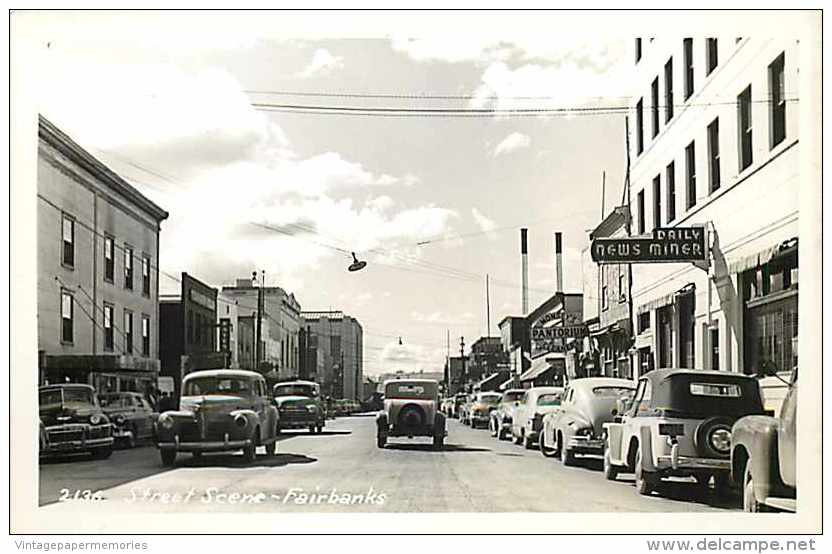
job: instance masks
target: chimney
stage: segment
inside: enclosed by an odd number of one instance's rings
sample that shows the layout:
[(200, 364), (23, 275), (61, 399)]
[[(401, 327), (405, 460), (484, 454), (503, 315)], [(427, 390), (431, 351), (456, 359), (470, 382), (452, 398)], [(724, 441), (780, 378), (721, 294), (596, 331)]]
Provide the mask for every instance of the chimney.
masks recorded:
[(521, 228), (521, 248), (522, 270), (522, 313), (525, 317), (528, 313), (528, 261), (527, 238), (527, 228)]
[(556, 292), (561, 293), (563, 292), (563, 277), (562, 254), (562, 236), (561, 232), (555, 232), (555, 244), (556, 266)]

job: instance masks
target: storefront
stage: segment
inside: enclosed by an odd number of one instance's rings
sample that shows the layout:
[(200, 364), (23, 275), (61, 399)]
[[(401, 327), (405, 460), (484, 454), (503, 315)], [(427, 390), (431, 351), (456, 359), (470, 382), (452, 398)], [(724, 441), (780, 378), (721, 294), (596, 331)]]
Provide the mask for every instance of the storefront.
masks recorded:
[(99, 392), (144, 392), (151, 386), (155, 387), (160, 367), (159, 360), (123, 355), (46, 355), (44, 361), (43, 371), (45, 384), (66, 383), (83, 383), (91, 385)]

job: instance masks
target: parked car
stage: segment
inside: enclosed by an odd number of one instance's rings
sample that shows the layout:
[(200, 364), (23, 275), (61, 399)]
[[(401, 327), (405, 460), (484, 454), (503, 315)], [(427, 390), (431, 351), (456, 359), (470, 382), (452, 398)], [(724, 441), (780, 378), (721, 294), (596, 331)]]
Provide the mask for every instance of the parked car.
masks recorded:
[(451, 410), (450, 417), (459, 419), (462, 407), (467, 399), (468, 394), (464, 393), (457, 393), (454, 397), (453, 403), (451, 405)]
[(657, 488), (662, 478), (668, 476), (695, 477), (702, 486), (707, 487), (712, 476), (718, 492), (724, 492), (730, 484), (732, 425), (742, 416), (764, 414), (759, 385), (753, 377), (727, 372), (684, 369), (656, 369), (640, 378), (632, 401), (627, 406), (622, 402), (622, 416), (616, 416), (615, 421), (604, 425), (607, 433), (604, 456), (604, 472), (607, 479), (614, 480), (619, 471), (634, 471), (637, 493), (647, 495)]
[(498, 405), (502, 394), (495, 392), (479, 392), (474, 395), (474, 399), (470, 406), (468, 414), (468, 419), (472, 428), (482, 427), (487, 428), (489, 424), (490, 414)]
[(508, 438), (511, 432), (512, 413), (514, 408), (522, 399), (525, 393), (525, 389), (509, 389), (502, 394), (500, 401), (495, 408), (490, 414), (489, 423), (489, 428), (492, 436), (502, 440)]
[(158, 415), (142, 395), (134, 392), (100, 393), (99, 400), (103, 410), (113, 424), (113, 435), (116, 443), (120, 443), (130, 448), (134, 447), (139, 440), (154, 438), (155, 432), (155, 426)]
[(210, 452), (243, 450), (244, 459), (248, 462), (253, 462), (256, 456), (256, 448), (261, 445), (265, 446), (267, 455), (272, 456), (276, 453), (276, 440), (278, 432), (278, 412), (268, 395), (265, 380), (260, 373), (242, 370), (221, 369), (197, 371), (187, 374), (182, 382), (182, 392), (179, 410), (163, 412), (159, 417), (157, 428), (159, 450), (163, 465), (170, 466), (174, 464), (178, 452), (190, 452), (195, 456)]
[(39, 412), (41, 429), (40, 456), (47, 456), (53, 454), (81, 452), (90, 452), (95, 458), (104, 459), (111, 455), (113, 448), (112, 424), (102, 409), (93, 387), (86, 384), (67, 384), (46, 385), (39, 388)]
[(442, 449), (447, 432), (445, 416), (438, 410), (438, 382), (434, 380), (420, 379), (395, 379), (384, 382), (384, 409), (377, 414), (377, 447), (384, 448), (389, 437), (405, 437), (412, 438), (416, 436), (431, 437), (435, 448)]
[(475, 394), (466, 394), (464, 400), (459, 408), (459, 418), (460, 422), (466, 425), (470, 425), (471, 421), (469, 416), (470, 414), (471, 408), (475, 400)]
[(547, 414), (559, 410), (562, 399), (563, 387), (542, 386), (544, 387), (534, 387), (525, 391), (524, 395), (520, 401), (514, 408), (512, 412), (511, 435), (516, 444), (522, 444), (529, 449), (533, 447), (543, 426), (543, 417)]
[(278, 410), (278, 432), (289, 429), (308, 429), (310, 433), (320, 433), (325, 425), (326, 415), (324, 406), (320, 399), (320, 389), (318, 383), (300, 380), (275, 384), (273, 388), (273, 402)]
[(564, 391), (560, 410), (547, 414), (543, 419), (543, 428), (538, 442), (540, 450), (544, 456), (551, 457), (559, 455), (563, 465), (573, 465), (576, 454), (602, 456), (604, 452), (604, 424), (612, 421), (617, 412), (619, 399), (632, 397), (636, 387), (633, 381), (624, 379), (597, 377), (576, 379), (570, 382)]
[(744, 512), (755, 512), (775, 510), (796, 511), (796, 459), (797, 367), (792, 372), (788, 391), (777, 418), (763, 415), (746, 416), (736, 421), (731, 430), (732, 447), (731, 454), (731, 468), (733, 481), (742, 486)]

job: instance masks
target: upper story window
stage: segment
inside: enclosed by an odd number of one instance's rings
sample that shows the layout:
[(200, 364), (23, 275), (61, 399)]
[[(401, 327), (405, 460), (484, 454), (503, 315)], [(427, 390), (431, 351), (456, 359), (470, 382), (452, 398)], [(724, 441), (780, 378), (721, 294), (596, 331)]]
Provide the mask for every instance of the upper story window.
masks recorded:
[(752, 112), (751, 108), (752, 90), (750, 84), (737, 98), (738, 119), (739, 147), (739, 163), (740, 171), (744, 170), (752, 164), (753, 160), (752, 131)]
[(104, 341), (104, 348), (109, 351), (113, 350), (114, 346), (113, 310), (113, 306), (109, 304), (105, 303), (103, 307), (103, 319)]
[(133, 290), (133, 249), (130, 247), (125, 245), (124, 250), (124, 285), (125, 289)]
[(719, 119), (717, 118), (707, 127), (708, 147), (709, 171), (709, 180), (710, 192), (716, 191), (720, 186), (720, 159), (719, 136)]
[(694, 86), (693, 46), (693, 38), (685, 38), (683, 41), (684, 67), (684, 99), (687, 100), (693, 94)]
[(609, 301), (608, 272), (609, 271), (608, 266), (601, 266), (601, 309), (604, 310), (608, 309), (609, 305)]
[(638, 234), (640, 235), (645, 233), (645, 212), (644, 189), (638, 192), (637, 198), (638, 218), (637, 224)]
[(718, 66), (718, 42), (716, 38), (708, 38), (706, 41), (706, 75), (708, 75)]
[(112, 283), (114, 280), (114, 240), (110, 237), (104, 237), (104, 280)]
[(656, 175), (653, 180), (653, 188), (652, 192), (653, 200), (653, 229), (661, 227), (661, 182), (660, 175)]
[(62, 264), (70, 268), (74, 268), (75, 234), (75, 220), (66, 214), (62, 214)]
[(674, 220), (676, 216), (675, 201), (676, 192), (675, 191), (675, 162), (671, 162), (666, 169), (666, 186), (667, 208), (667, 222), (669, 223)]
[(132, 354), (133, 350), (133, 341), (134, 337), (133, 330), (133, 313), (128, 310), (124, 310), (124, 334), (125, 348), (124, 350), (126, 354)]
[(665, 93), (666, 114), (665, 115), (665, 123), (671, 120), (674, 114), (674, 108), (673, 101), (674, 103), (673, 90), (673, 62), (672, 57), (666, 62), (664, 69)]
[(697, 193), (696, 182), (696, 166), (695, 143), (693, 140), (685, 149), (686, 194), (686, 208), (689, 209), (695, 205)]
[(786, 131), (786, 107), (784, 65), (784, 53), (781, 53), (772, 63), (769, 67), (769, 84), (771, 99), (769, 110), (770, 124), (770, 146), (773, 148), (785, 139)]
[(69, 291), (63, 290), (61, 292), (61, 341), (67, 343), (73, 343), (74, 337), (74, 300), (72, 295)]
[(658, 135), (659, 131), (659, 81), (657, 76), (651, 84), (652, 119), (652, 137), (654, 138)]
[(150, 317), (143, 314), (142, 319), (142, 356), (150, 356)]
[(637, 154), (642, 154), (644, 146), (643, 123), (643, 99), (639, 99), (638, 103), (636, 105), (636, 144)]
[(151, 282), (151, 267), (150, 258), (146, 256), (142, 256), (142, 293), (147, 296), (150, 296)]

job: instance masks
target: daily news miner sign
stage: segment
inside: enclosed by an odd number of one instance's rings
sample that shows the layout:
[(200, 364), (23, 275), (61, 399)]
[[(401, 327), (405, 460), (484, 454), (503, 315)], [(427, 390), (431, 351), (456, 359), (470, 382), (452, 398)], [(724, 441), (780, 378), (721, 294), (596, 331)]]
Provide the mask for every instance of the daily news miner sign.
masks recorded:
[(705, 227), (659, 228), (654, 230), (652, 236), (645, 236), (621, 238), (599, 238), (592, 240), (591, 255), (593, 261), (600, 264), (611, 263), (697, 262), (707, 260), (706, 237)]

